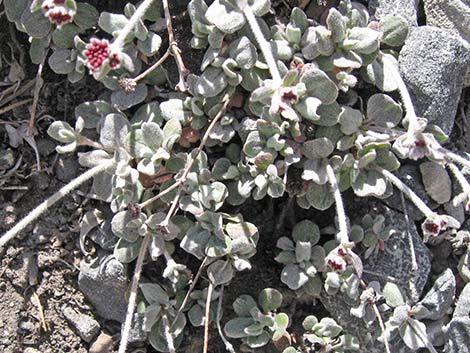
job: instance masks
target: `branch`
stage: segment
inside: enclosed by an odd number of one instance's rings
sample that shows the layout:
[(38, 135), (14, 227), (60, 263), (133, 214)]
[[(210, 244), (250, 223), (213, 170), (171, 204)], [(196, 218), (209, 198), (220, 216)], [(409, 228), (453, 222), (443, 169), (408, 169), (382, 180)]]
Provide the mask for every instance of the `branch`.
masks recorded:
[(4, 246), (7, 243), (14, 238), (31, 223), (34, 221), (65, 196), (85, 182), (100, 173), (110, 168), (114, 165), (114, 160), (109, 160), (87, 171), (71, 181), (50, 197), (44, 201), (34, 209), (11, 229), (0, 238), (0, 247)]
[(348, 228), (347, 220), (341, 195), (340, 191), (337, 184), (336, 177), (334, 173), (333, 169), (330, 164), (327, 164), (326, 169), (327, 174), (329, 182), (333, 192), (335, 200), (338, 219), (339, 230), (338, 237), (341, 244), (349, 243)]
[(211, 299), (213, 290), (213, 286), (214, 287), (212, 282), (210, 282), (208, 288), (206, 303), (205, 312), (204, 333), (204, 340), (203, 353), (207, 353), (208, 351), (209, 330), (210, 312)]

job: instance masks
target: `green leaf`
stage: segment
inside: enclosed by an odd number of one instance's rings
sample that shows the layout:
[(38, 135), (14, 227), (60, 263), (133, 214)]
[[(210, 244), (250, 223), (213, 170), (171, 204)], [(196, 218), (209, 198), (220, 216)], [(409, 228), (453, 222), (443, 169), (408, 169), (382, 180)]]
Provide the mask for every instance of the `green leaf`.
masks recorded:
[(307, 331), (312, 331), (316, 324), (317, 326), (318, 322), (318, 319), (313, 315), (309, 315), (303, 320), (302, 324), (303, 328)]
[(96, 8), (88, 3), (84, 3), (80, 2), (81, 3), (77, 3), (77, 11), (74, 17), (74, 23), (79, 26), (83, 31), (92, 27), (96, 24), (98, 20), (99, 14)]
[(128, 109), (144, 101), (147, 96), (148, 90), (146, 84), (137, 84), (134, 91), (131, 92), (127, 92), (122, 89), (113, 92), (111, 96), (111, 102), (119, 109), (123, 110)]
[(335, 102), (337, 98), (338, 94), (338, 89), (336, 85), (322, 70), (312, 67), (307, 70), (301, 77), (301, 81), (305, 84), (308, 94), (319, 99), (322, 103), (327, 104), (331, 104)]
[(320, 237), (320, 229), (315, 223), (307, 219), (297, 223), (294, 227), (292, 231), (292, 238), (296, 241), (309, 241), (313, 245), (319, 241)]
[(117, 243), (114, 249), (114, 255), (116, 259), (122, 263), (130, 263), (135, 260), (138, 256), (141, 244), (141, 241), (129, 242), (121, 237)]
[(250, 310), (255, 307), (257, 306), (257, 305), (254, 299), (249, 295), (241, 295), (232, 304), (235, 311), (237, 315), (242, 316), (250, 316)]
[(245, 343), (252, 348), (259, 348), (264, 346), (268, 343), (271, 338), (269, 334), (268, 333), (264, 331), (261, 335), (252, 337), (254, 336), (249, 337), (244, 340)]
[(241, 29), (245, 23), (245, 18), (242, 12), (238, 9), (233, 6), (231, 2), (224, 0), (215, 0), (209, 7), (205, 14), (206, 19), (211, 23), (215, 25), (218, 29), (225, 33), (233, 33)]
[(398, 70), (398, 63), (394, 56), (387, 54), (381, 54), (370, 64), (366, 66), (362, 71), (361, 69), (361, 74), (366, 81), (370, 83), (375, 84), (381, 91), (388, 92), (396, 90), (398, 86), (394, 78), (395, 76), (394, 71)]
[(397, 125), (400, 121), (402, 117), (403, 112), (401, 106), (393, 100), (390, 96), (383, 94), (373, 94), (369, 99), (367, 103), (367, 119), (372, 121), (374, 125), (387, 128), (391, 128)]
[(387, 45), (395, 47), (402, 45), (407, 37), (409, 32), (409, 26), (407, 22), (403, 17), (394, 15), (387, 15), (380, 20), (379, 29), (383, 33), (381, 41)]
[(384, 195), (387, 191), (387, 181), (378, 171), (372, 170), (361, 170), (355, 179), (352, 183), (352, 187), (356, 195), (360, 197), (373, 196), (380, 197)]
[(27, 34), (32, 37), (37, 38), (42, 38), (48, 35), (52, 29), (52, 25), (46, 17), (41, 11), (37, 11), (32, 13), (28, 8), (23, 13), (21, 17), (21, 22)]
[(197, 225), (190, 228), (185, 236), (180, 243), (180, 247), (187, 252), (195, 256), (201, 261), (205, 256), (205, 248), (208, 241), (210, 237), (210, 233), (198, 225)]
[(75, 24), (70, 23), (62, 26), (58, 27), (53, 31), (52, 36), (52, 40), (55, 45), (61, 48), (72, 48), (74, 45), (74, 39), (77, 34), (81, 30)]
[(311, 206), (319, 210), (325, 210), (329, 208), (334, 202), (334, 196), (328, 184), (319, 185), (312, 183), (310, 185), (306, 195), (308, 201)]
[(247, 327), (257, 322), (254, 319), (246, 317), (241, 317), (239, 318), (235, 318), (231, 320), (230, 320), (225, 324), (224, 329), (226, 335), (231, 338), (240, 338), (247, 337), (247, 335), (244, 330)]
[(362, 125), (363, 117), (361, 111), (351, 108), (347, 106), (343, 106), (341, 112), (339, 116), (339, 122), (341, 127), (341, 131), (346, 135), (350, 135), (358, 131), (360, 126)]
[(215, 287), (216, 286), (226, 284), (230, 282), (233, 277), (233, 268), (229, 261), (217, 260), (210, 265), (207, 269), (207, 274), (209, 279)]
[(114, 14), (105, 11), (101, 13), (98, 23), (99, 27), (106, 32), (113, 35), (113, 36), (117, 35), (116, 31), (117, 32), (123, 29), (128, 22), (128, 19), (122, 14)]
[(147, 302), (151, 303), (152, 304), (156, 303), (165, 305), (169, 304), (170, 299), (166, 291), (159, 285), (155, 283), (140, 283), (139, 286)]
[(179, 139), (181, 135), (182, 129), (181, 125), (178, 119), (174, 118), (166, 122), (163, 128), (163, 141), (162, 146), (165, 150), (170, 151), (172, 148), (175, 142)]
[(60, 74), (67, 74), (73, 71), (75, 67), (75, 63), (71, 59), (71, 50), (67, 49), (63, 49), (59, 48), (59, 49), (54, 50), (53, 54), (48, 58), (48, 63), (51, 68), (55, 73)]
[(366, 54), (370, 54), (376, 51), (379, 47), (380, 32), (370, 28), (366, 27), (355, 27), (350, 29), (349, 29), (347, 37), (343, 43), (343, 48), (348, 51), (352, 50), (358, 53)]
[(111, 113), (107, 115), (101, 123), (100, 138), (100, 143), (105, 146), (114, 147), (124, 145), (126, 142), (129, 131), (130, 125), (126, 117), (122, 114)]
[(163, 132), (159, 125), (153, 122), (144, 122), (141, 127), (142, 131), (142, 136), (145, 143), (148, 146), (155, 150), (157, 150), (161, 145), (163, 141)]
[(285, 284), (291, 289), (296, 290), (303, 286), (307, 282), (309, 278), (305, 272), (299, 268), (299, 266), (295, 264), (287, 264), (283, 269), (281, 273), (281, 281)]
[(394, 308), (404, 305), (405, 303), (403, 296), (399, 288), (396, 284), (391, 282), (387, 282), (383, 288), (382, 292), (386, 300), (386, 303), (390, 306)]
[(307, 158), (312, 159), (316, 159), (325, 158), (329, 156), (333, 151), (334, 147), (330, 140), (324, 137), (304, 142), (303, 146), (304, 148), (304, 154)]
[(141, 41), (140, 39), (137, 43), (137, 46), (140, 51), (145, 55), (149, 57), (155, 55), (158, 51), (160, 48), (162, 41), (161, 37), (153, 32), (149, 32), (145, 40)]
[(75, 131), (67, 122), (61, 121), (54, 121), (49, 127), (47, 131), (48, 135), (55, 139), (56, 140), (63, 143), (71, 143), (75, 141), (76, 140)]
[(264, 288), (260, 293), (258, 298), (258, 302), (260, 303), (262, 309), (265, 314), (276, 310), (281, 306), (283, 298), (282, 294), (277, 290), (273, 288)]
[(331, 33), (332, 38), (334, 42), (338, 43), (343, 41), (345, 37), (346, 31), (347, 20), (336, 8), (331, 8), (326, 19), (327, 26)]
[(233, 58), (241, 69), (245, 69), (247, 70), (252, 68), (255, 64), (258, 58), (256, 47), (253, 44), (247, 37), (243, 36), (230, 44), (229, 53), (230, 57)]
[(194, 89), (197, 94), (204, 97), (214, 97), (221, 93), (228, 84), (227, 77), (224, 73), (222, 69), (210, 66), (202, 74), (202, 75), (197, 78)]

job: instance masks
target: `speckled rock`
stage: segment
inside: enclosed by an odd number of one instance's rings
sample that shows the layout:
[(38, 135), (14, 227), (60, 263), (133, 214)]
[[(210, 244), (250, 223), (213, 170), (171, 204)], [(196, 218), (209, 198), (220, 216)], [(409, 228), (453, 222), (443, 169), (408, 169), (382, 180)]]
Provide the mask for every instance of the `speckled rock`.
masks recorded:
[(100, 325), (96, 320), (89, 316), (78, 312), (68, 306), (62, 307), (62, 312), (67, 320), (75, 329), (82, 339), (89, 343), (96, 337), (100, 330)]
[(411, 26), (417, 26), (417, 8), (418, 0), (369, 0), (369, 11), (373, 18), (379, 20), (387, 15), (399, 15), (403, 17)]
[(470, 42), (470, 0), (423, 0), (426, 17), (426, 21), (427, 25), (448, 29), (459, 34), (461, 38), (469, 42)]
[(400, 53), (399, 60), (400, 71), (412, 98), (417, 115), (424, 117), (441, 128), (447, 134), (451, 133), (463, 85), (465, 73), (470, 63), (470, 55), (469, 50), (458, 36), (446, 30), (428, 26), (411, 28), (410, 33)]
[(454, 311), (453, 316), (454, 318), (459, 317), (469, 317), (470, 313), (470, 283), (467, 283), (466, 285), (460, 294)]
[(447, 335), (447, 341), (445, 347), (445, 353), (470, 353), (470, 318), (459, 317), (452, 320), (448, 326)]
[(90, 263), (82, 262), (80, 268), (80, 272), (78, 280), (79, 288), (94, 307), (98, 315), (105, 319), (123, 322), (125, 318), (127, 305), (126, 298), (126, 292), (128, 285), (127, 268), (110, 254), (101, 252), (95, 260)]
[[(395, 173), (398, 178), (415, 192), (431, 209), (434, 209), (439, 205), (431, 199), (427, 194), (421, 180), (421, 174), (418, 166), (412, 165), (408, 165), (404, 164)], [(403, 211), (402, 201), (400, 192), (395, 187), (393, 195), (383, 201), (389, 206), (396, 210)], [(412, 220), (418, 221), (423, 219), (423, 215), (414, 204), (408, 201), (405, 196), (405, 200), (407, 207), (407, 211), (410, 218)]]

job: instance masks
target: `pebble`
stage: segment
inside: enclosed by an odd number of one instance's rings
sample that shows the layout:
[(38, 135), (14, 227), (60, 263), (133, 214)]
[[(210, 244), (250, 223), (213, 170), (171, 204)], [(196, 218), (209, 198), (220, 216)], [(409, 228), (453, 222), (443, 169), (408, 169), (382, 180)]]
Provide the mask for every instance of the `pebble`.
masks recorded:
[(100, 330), (100, 326), (98, 322), (90, 316), (76, 312), (75, 310), (67, 306), (62, 307), (62, 312), (67, 320), (76, 330), (82, 339), (89, 343), (94, 339)]

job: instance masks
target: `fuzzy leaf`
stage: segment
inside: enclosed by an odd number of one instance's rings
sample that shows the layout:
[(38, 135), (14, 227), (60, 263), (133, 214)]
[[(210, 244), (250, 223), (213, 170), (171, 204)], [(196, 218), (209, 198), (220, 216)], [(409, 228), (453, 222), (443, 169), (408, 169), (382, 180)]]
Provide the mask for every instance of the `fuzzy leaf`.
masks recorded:
[(373, 124), (380, 127), (391, 128), (397, 125), (400, 121), (402, 117), (403, 112), (401, 106), (394, 101), (390, 96), (383, 94), (373, 94), (369, 99), (367, 103), (367, 119), (372, 120)]
[(124, 263), (130, 263), (138, 257), (139, 252), (141, 245), (141, 241), (129, 242), (123, 238), (120, 238), (114, 249), (114, 256), (119, 262)]
[(245, 18), (242, 12), (231, 4), (231, 2), (224, 0), (215, 0), (209, 7), (205, 15), (208, 21), (216, 26), (220, 30), (225, 33), (233, 33), (242, 28), (245, 23)]
[(245, 332), (245, 328), (250, 326), (256, 322), (254, 319), (247, 317), (241, 317), (239, 318), (235, 318), (229, 321), (225, 324), (224, 329), (226, 335), (231, 338), (240, 338), (247, 337), (247, 334)]
[(282, 294), (277, 290), (273, 288), (266, 288), (261, 291), (259, 295), (258, 300), (264, 313), (268, 313), (276, 310), (281, 306), (283, 299), (283, 298)]
[(49, 65), (54, 72), (58, 74), (67, 74), (73, 71), (75, 67), (75, 63), (71, 59), (71, 50), (67, 49), (63, 49), (59, 48), (59, 49), (54, 50), (53, 54), (49, 57), (48, 62)]
[(126, 92), (122, 89), (113, 92), (111, 96), (111, 102), (119, 109), (123, 110), (128, 109), (144, 101), (147, 96), (148, 90), (146, 84), (137, 84), (134, 91), (130, 92)]
[(394, 74), (391, 70), (398, 70), (398, 63), (396, 59), (392, 55), (388, 54), (383, 54), (377, 57), (373, 62), (365, 67), (361, 72), (364, 79), (368, 82), (374, 84), (381, 90), (385, 92), (395, 91), (398, 87), (394, 78)]
[(324, 137), (323, 138), (319, 138), (312, 140), (304, 142), (304, 154), (307, 158), (312, 159), (316, 159), (325, 158), (329, 156), (333, 151), (334, 147), (330, 140)]
[(317, 98), (324, 104), (330, 104), (336, 101), (338, 94), (338, 89), (336, 85), (322, 70), (312, 67), (307, 70), (301, 77), (301, 81), (305, 84), (308, 94)]
[(298, 265), (292, 264), (287, 264), (283, 269), (281, 273), (281, 281), (285, 284), (291, 289), (296, 290), (303, 286), (307, 282), (309, 278), (306, 273), (299, 268)]
[(292, 238), (296, 241), (309, 241), (313, 245), (319, 241), (320, 237), (320, 231), (318, 226), (313, 222), (309, 220), (304, 220), (297, 223), (292, 231)]
[(166, 123), (163, 128), (163, 139), (162, 146), (165, 150), (170, 151), (172, 148), (175, 142), (180, 138), (182, 130), (181, 124), (177, 118), (173, 118)]
[(102, 12), (99, 19), (98, 24), (101, 29), (110, 34), (115, 35), (115, 33), (123, 29), (129, 20), (122, 14), (115, 14), (107, 12)]
[(71, 143), (75, 141), (76, 140), (75, 131), (67, 122), (63, 121), (54, 121), (49, 127), (47, 131), (48, 135), (58, 141), (64, 143)]
[(209, 279), (215, 287), (216, 286), (226, 284), (232, 280), (233, 276), (233, 268), (229, 261), (218, 260), (213, 263), (207, 268), (207, 272)]
[(99, 14), (96, 8), (88, 3), (84, 3), (80, 2), (81, 3), (77, 3), (77, 11), (75, 15), (73, 20), (75, 24), (79, 26), (83, 31), (92, 27), (96, 24), (98, 20)]
[(140, 41), (140, 39), (137, 43), (137, 46), (142, 53), (147, 56), (152, 56), (156, 54), (160, 48), (162, 41), (161, 37), (153, 32), (149, 32), (148, 35), (144, 41)]
[(243, 36), (230, 44), (230, 49), (229, 54), (231, 58), (233, 58), (241, 69), (247, 69), (247, 70), (252, 68), (256, 62), (258, 57), (256, 48), (247, 37)]
[(341, 131), (346, 135), (350, 135), (357, 132), (363, 121), (363, 117), (362, 113), (358, 110), (351, 108), (347, 106), (343, 106), (339, 118), (339, 122), (341, 127)]
[(407, 22), (403, 17), (399, 16), (392, 15), (388, 15), (383, 18), (380, 21), (379, 29), (382, 31), (383, 35), (381, 41), (387, 45), (395, 47), (402, 45), (407, 37), (409, 32), (409, 26)]
[(248, 316), (252, 315), (250, 313), (251, 309), (256, 307), (257, 305), (255, 300), (249, 295), (241, 295), (233, 302), (233, 306), (235, 313), (239, 316)]
[(391, 282), (387, 282), (384, 287), (382, 291), (388, 305), (394, 308), (401, 306), (405, 304), (403, 296), (399, 288), (396, 284)]

